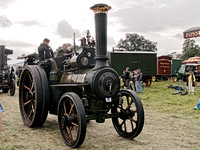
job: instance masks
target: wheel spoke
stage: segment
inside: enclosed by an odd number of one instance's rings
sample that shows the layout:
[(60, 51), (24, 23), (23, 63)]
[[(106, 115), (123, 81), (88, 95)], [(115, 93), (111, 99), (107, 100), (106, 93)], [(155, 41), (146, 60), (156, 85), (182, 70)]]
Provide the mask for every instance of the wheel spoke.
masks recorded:
[(134, 128), (133, 123), (130, 119), (132, 130), (133, 132), (134, 130)]
[(130, 121), (134, 122), (135, 124), (137, 121), (130, 117), (129, 116)]
[(119, 126), (122, 126), (124, 124), (125, 120), (123, 120)]
[(74, 106), (74, 104), (73, 104), (70, 110), (69, 115), (70, 115)]
[(73, 137), (71, 132), (72, 128), (72, 125), (71, 127), (67, 129), (68, 133), (68, 135), (71, 137), (69, 137), (73, 142)]
[[(25, 85), (24, 86), (29, 92), (30, 93), (33, 95), (33, 93), (31, 89)], [(32, 87), (31, 86), (31, 88), (32, 88)]]
[(66, 115), (67, 114), (66, 109), (65, 103), (63, 103), (64, 111), (64, 115)]
[(27, 117), (30, 121), (31, 119), (30, 118), (32, 114), (33, 112), (34, 114), (33, 109), (31, 109), (29, 116)]
[(71, 122), (71, 124), (77, 127), (78, 127), (78, 124), (76, 124), (73, 122)]
[(25, 84), (24, 87), (29, 91), (30, 91), (30, 87), (29, 89)]
[(127, 102), (128, 106), (129, 104), (129, 96), (126, 96)]
[(30, 103), (32, 100), (27, 101), (25, 104), (24, 102), (24, 106)]
[(131, 104), (132, 106), (133, 101), (131, 101), (126, 108), (126, 109), (130, 108)]
[(126, 121), (124, 121), (124, 126), (125, 132), (127, 132), (126, 123)]
[(34, 86), (34, 82), (32, 82), (31, 89), (32, 92)]

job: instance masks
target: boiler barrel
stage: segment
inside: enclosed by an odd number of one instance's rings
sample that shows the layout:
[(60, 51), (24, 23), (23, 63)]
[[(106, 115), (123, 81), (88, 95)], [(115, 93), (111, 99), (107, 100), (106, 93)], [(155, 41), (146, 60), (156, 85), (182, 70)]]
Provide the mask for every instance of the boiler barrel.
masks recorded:
[(108, 59), (107, 54), (107, 14), (105, 13), (97, 13), (96, 15), (95, 13), (95, 17), (96, 33), (96, 44), (97, 54), (96, 59)]

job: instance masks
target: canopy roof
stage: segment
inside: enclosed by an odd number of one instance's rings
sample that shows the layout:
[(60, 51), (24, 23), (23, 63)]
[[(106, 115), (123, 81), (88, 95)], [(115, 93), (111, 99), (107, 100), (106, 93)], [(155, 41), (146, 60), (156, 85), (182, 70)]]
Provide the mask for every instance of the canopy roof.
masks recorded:
[(189, 59), (182, 62), (182, 64), (190, 63), (197, 64), (197, 63), (200, 64), (200, 57), (193, 57), (189, 58)]

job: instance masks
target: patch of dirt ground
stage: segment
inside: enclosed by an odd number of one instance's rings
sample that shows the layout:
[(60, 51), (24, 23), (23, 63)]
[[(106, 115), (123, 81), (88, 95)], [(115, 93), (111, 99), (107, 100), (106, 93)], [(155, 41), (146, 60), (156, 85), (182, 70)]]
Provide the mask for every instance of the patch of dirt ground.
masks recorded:
[[(113, 126), (111, 119), (107, 119), (105, 123), (97, 123), (94, 121), (90, 121), (87, 126), (87, 132), (85, 140), (83, 144), (79, 149), (142, 149), (140, 150), (149, 149), (156, 149), (160, 150), (165, 149), (199, 149), (200, 145), (200, 120), (196, 120), (189, 117), (173, 115), (169, 115), (165, 113), (156, 112), (156, 110), (146, 109), (144, 105), (145, 115), (145, 124), (143, 129), (140, 135), (136, 138), (132, 140), (123, 138), (118, 135)], [(5, 110), (3, 114), (3, 123), (2, 128), (4, 129), (0, 133), (0, 149), (45, 149), (43, 150), (52, 149), (60, 149), (58, 150), (67, 149), (71, 149), (65, 145), (60, 134), (57, 120), (57, 116), (52, 115), (48, 115), (47, 120), (43, 127), (39, 128), (29, 128), (23, 125), (20, 113), (18, 101), (18, 88), (14, 97), (10, 96), (1, 92), (0, 93), (0, 100)]]

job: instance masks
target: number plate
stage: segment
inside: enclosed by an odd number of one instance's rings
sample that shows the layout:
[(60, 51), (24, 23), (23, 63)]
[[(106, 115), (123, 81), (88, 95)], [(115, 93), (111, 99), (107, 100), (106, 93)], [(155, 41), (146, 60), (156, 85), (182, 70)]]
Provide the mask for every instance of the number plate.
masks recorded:
[(112, 99), (110, 98), (105, 98), (106, 102), (112, 102)]

